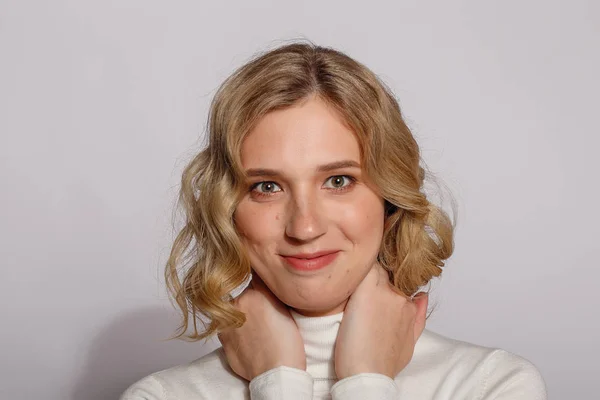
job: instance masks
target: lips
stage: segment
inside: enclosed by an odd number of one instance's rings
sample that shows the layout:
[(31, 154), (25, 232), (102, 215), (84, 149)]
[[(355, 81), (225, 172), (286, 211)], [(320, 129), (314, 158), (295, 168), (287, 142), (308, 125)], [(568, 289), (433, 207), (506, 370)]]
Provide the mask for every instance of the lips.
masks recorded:
[(282, 256), (288, 266), (297, 271), (314, 271), (325, 267), (333, 262), (337, 257), (340, 252), (339, 250), (329, 250), (313, 253), (308, 253), (296, 254), (292, 256)]
[(311, 253), (300, 253), (287, 255), (283, 255), (281, 256), (288, 257), (289, 257), (301, 259), (311, 259), (319, 257), (333, 253), (340, 251), (338, 250), (324, 250), (319, 252)]

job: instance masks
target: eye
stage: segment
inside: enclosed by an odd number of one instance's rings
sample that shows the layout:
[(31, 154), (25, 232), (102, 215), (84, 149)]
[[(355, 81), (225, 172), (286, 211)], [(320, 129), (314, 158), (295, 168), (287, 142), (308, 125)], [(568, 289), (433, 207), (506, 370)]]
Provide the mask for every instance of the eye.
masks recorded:
[[(257, 191), (260, 194), (269, 194), (281, 191), (281, 189), (275, 182), (267, 181), (262, 181), (264, 182), (259, 182), (251, 186), (251, 191), (255, 191), (259, 188), (263, 188), (262, 189)], [(276, 188), (280, 188), (277, 191)]]
[[(335, 190), (343, 190), (347, 188), (352, 185), (355, 181), (355, 178), (352, 177), (348, 175), (336, 175), (338, 176), (333, 176), (329, 178), (328, 178), (326, 182), (331, 182), (333, 186), (328, 186), (331, 188)], [(348, 183), (346, 184), (343, 183)]]

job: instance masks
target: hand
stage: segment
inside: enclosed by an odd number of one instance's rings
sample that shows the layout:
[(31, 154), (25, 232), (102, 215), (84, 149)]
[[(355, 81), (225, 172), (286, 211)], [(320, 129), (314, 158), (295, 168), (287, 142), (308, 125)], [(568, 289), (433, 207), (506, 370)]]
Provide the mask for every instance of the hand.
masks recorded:
[(287, 366), (299, 369), (306, 370), (306, 358), (303, 341), (298, 329), (286, 306), (273, 294), (255, 272), (249, 287), (238, 297), (233, 300), (234, 307), (246, 314), (246, 321), (241, 328), (229, 329), (218, 334), (219, 339), (223, 346), (229, 364), (235, 373), (249, 381), (262, 373), (279, 366)]
[(411, 360), (415, 345), (425, 326), (428, 297), (427, 293), (419, 293), (412, 301), (389, 282), (388, 272), (377, 262), (350, 297), (347, 303), (336, 341), (334, 360), (336, 374), (339, 380), (357, 374), (367, 372), (385, 374), (393, 379)]

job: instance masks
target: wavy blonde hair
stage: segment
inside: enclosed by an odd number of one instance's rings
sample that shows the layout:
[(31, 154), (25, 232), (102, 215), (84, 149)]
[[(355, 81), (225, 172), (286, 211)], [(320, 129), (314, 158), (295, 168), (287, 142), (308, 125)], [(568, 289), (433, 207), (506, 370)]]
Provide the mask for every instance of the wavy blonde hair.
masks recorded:
[[(240, 159), (240, 150), (244, 137), (267, 112), (292, 106), (315, 94), (339, 111), (359, 142), (363, 168), (385, 201), (385, 226), (378, 260), (389, 273), (391, 283), (409, 297), (441, 272), (445, 261), (453, 252), (453, 223), (444, 211), (430, 202), (422, 191), (425, 176), (418, 145), (403, 119), (398, 103), (386, 85), (369, 69), (340, 51), (304, 42), (297, 42), (281, 46), (256, 57), (235, 71), (218, 89), (211, 104), (208, 122), (208, 144), (185, 168), (182, 176), (179, 203), (185, 214), (185, 224), (176, 237), (165, 270), (165, 279), (170, 296), (182, 311), (183, 320), (175, 337), (182, 337), (188, 328), (192, 314), (194, 332), (185, 337), (193, 341), (207, 338), (227, 328), (240, 327), (245, 321), (245, 315), (233, 307), (229, 293), (246, 279), (251, 272), (249, 258), (236, 230), (233, 215), (238, 203), (248, 190)], [(203, 321), (204, 331), (198, 332), (197, 319)], [(180, 279), (180, 269), (184, 270)]]

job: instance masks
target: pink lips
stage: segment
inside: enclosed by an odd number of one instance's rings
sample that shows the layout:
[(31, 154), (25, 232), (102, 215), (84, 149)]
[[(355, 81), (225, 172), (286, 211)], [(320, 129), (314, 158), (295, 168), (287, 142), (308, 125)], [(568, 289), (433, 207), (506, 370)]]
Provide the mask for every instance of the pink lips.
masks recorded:
[(292, 256), (281, 256), (286, 261), (288, 265), (297, 270), (304, 271), (314, 271), (323, 268), (333, 262), (338, 255), (339, 251), (325, 251), (309, 254), (296, 254)]

